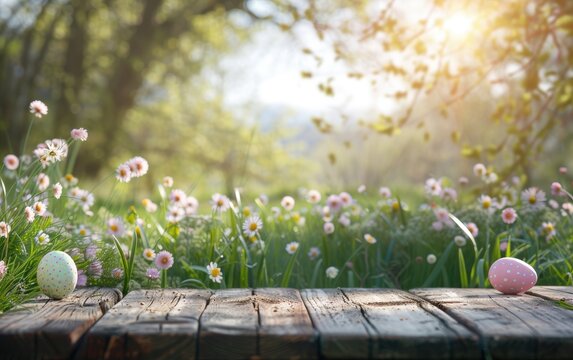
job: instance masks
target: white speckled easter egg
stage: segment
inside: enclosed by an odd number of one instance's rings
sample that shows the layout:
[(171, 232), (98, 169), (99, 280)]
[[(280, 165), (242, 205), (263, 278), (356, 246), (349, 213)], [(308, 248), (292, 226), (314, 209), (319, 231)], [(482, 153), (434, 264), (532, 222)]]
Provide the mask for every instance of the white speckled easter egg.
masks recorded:
[(504, 258), (501, 258), (494, 262), (489, 269), (488, 278), (493, 287), (497, 290), (505, 294), (516, 294), (525, 292), (534, 286), (537, 281), (537, 275), (532, 266), (521, 260), (515, 258), (508, 257)]
[(51, 251), (42, 258), (38, 266), (37, 277), (38, 284), (42, 292), (49, 297), (55, 299), (61, 299), (72, 293), (76, 286), (77, 280), (77, 268), (72, 258), (67, 254), (61, 251)]

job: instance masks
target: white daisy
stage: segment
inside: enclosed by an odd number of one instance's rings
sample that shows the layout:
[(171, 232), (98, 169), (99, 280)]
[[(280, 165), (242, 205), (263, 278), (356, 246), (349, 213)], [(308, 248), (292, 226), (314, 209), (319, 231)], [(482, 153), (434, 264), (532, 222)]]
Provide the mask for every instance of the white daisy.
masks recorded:
[(486, 175), (487, 170), (485, 166), (486, 165), (480, 164), (482, 163), (478, 163), (474, 165), (473, 170), (474, 175), (478, 177), (482, 177)]
[(334, 232), (335, 228), (334, 224), (330, 222), (326, 222), (323, 226), (323, 229), (326, 234), (332, 234)]
[(53, 192), (54, 198), (59, 199), (61, 199), (60, 198), (62, 194), (63, 189), (62, 185), (58, 182), (53, 187)]
[(60, 179), (60, 181), (63, 185), (65, 188), (77, 185), (78, 181), (78, 179), (71, 174), (66, 174), (65, 176)]
[(427, 263), (431, 265), (435, 264), (436, 260), (437, 262), (437, 257), (433, 254), (429, 254), (426, 259)]
[(29, 106), (30, 112), (31, 113), (35, 115), (36, 117), (40, 118), (48, 113), (48, 108), (42, 101), (36, 100), (31, 102)]
[(294, 208), (295, 204), (295, 201), (293, 197), (289, 196), (285, 196), (281, 201), (281, 205), (285, 210), (290, 211)]
[(332, 212), (336, 212), (341, 208), (343, 204), (342, 201), (338, 195), (333, 194), (328, 197), (326, 201), (328, 207)]
[(230, 201), (227, 196), (217, 193), (212, 196), (211, 204), (212, 202), (213, 210), (219, 212), (223, 212), (227, 211), (230, 207)]
[(483, 209), (487, 211), (489, 211), (493, 210), (493, 201), (491, 197), (486, 195), (481, 195), (478, 201)]
[(147, 160), (142, 157), (138, 156), (137, 156), (126, 162), (128, 163), (126, 163), (129, 167), (131, 171), (131, 176), (134, 177), (139, 177), (143, 176), (148, 172), (149, 166)]
[(199, 204), (198, 200), (194, 197), (192, 196), (188, 196), (185, 203), (185, 211), (187, 215), (192, 215), (197, 214), (199, 208)]
[(171, 223), (176, 223), (184, 219), (185, 215), (185, 211), (183, 208), (176, 206), (173, 205), (169, 206), (168, 211), (166, 217), (167, 221)]
[(310, 260), (314, 260), (320, 256), (320, 249), (317, 247), (311, 247), (308, 253), (308, 256)]
[(343, 205), (344, 206), (348, 206), (352, 204), (353, 200), (352, 196), (348, 193), (347, 192), (343, 192), (339, 194), (339, 197)]
[(131, 179), (131, 171), (130, 167), (126, 164), (120, 164), (116, 170), (116, 179), (122, 182), (126, 183), (130, 181)]
[(464, 247), (466, 245), (467, 241), (465, 237), (459, 235), (454, 237), (454, 243), (459, 247)]
[(107, 229), (108, 234), (117, 236), (121, 236), (124, 234), (125, 230), (123, 222), (120, 218), (110, 218), (107, 222)]
[(26, 221), (29, 223), (33, 222), (35, 217), (35, 213), (33, 208), (28, 206), (24, 210)]
[(40, 173), (37, 177), (36, 182), (39, 191), (41, 192), (45, 191), (48, 187), (50, 183), (50, 180), (48, 176), (44, 173)]
[(49, 243), (50, 242), (50, 238), (49, 235), (42, 231), (39, 231), (37, 235), (35, 237), (35, 242), (39, 245), (45, 245)]
[(163, 186), (167, 188), (171, 188), (173, 186), (174, 182), (173, 178), (169, 176), (165, 176), (162, 180), (162, 182)]
[(521, 192), (521, 196), (522, 204), (525, 206), (529, 206), (533, 208), (540, 209), (545, 207), (546, 197), (544, 192), (535, 187), (531, 187)]
[(390, 189), (387, 187), (380, 187), (379, 191), (379, 195), (383, 197), (384, 198), (390, 198), (392, 194)]
[(364, 235), (364, 240), (370, 244), (375, 244), (377, 241), (377, 239), (373, 236), (372, 235), (367, 233), (367, 234)]
[(34, 203), (33, 208), (34, 212), (39, 216), (43, 216), (46, 212), (47, 209), (45, 204), (43, 202), (39, 201)]
[(287, 244), (285, 248), (288, 254), (293, 255), (297, 251), (299, 247), (299, 243), (297, 242), (291, 242)]
[(425, 190), (428, 195), (433, 196), (440, 196), (442, 192), (442, 190), (441, 181), (433, 178), (430, 178), (426, 180), (425, 185)]
[(258, 215), (252, 215), (245, 220), (243, 224), (243, 230), (245, 234), (249, 237), (255, 236), (262, 229), (263, 225), (262, 221)]
[(307, 201), (312, 204), (315, 204), (321, 201), (321, 195), (319, 191), (315, 190), (310, 190), (307, 194)]
[(8, 237), (9, 234), (11, 230), (11, 226), (5, 222), (3, 221), (1, 222), (0, 223), (0, 237)]
[(339, 271), (336, 267), (332, 266), (330, 267), (328, 267), (325, 272), (327, 277), (331, 279), (337, 278)]
[(209, 275), (209, 278), (213, 281), (219, 283), (221, 283), (223, 275), (222, 271), (215, 262), (210, 262), (210, 263), (206, 268)]
[(170, 194), (169, 199), (171, 204), (175, 206), (182, 207), (186, 205), (187, 196), (183, 190), (179, 189), (173, 189)]

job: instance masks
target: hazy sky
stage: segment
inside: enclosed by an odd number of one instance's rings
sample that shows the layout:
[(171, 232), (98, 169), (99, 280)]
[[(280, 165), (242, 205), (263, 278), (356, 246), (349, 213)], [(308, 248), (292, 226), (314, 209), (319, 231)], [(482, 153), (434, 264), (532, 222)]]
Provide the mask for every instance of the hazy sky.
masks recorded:
[[(336, 117), (342, 111), (358, 116), (383, 112), (391, 112), (397, 104), (373, 90), (368, 81), (351, 79), (346, 76), (348, 70), (342, 63), (333, 61), (334, 55), (331, 45), (319, 40), (311, 24), (305, 21), (296, 25), (290, 33), (282, 31), (275, 25), (262, 23), (250, 42), (221, 61), (225, 74), (225, 96), (228, 106), (238, 106), (250, 102), (265, 108), (283, 108), (291, 110), (294, 118), (314, 116)], [(330, 77), (334, 77), (335, 93), (334, 97), (328, 97), (318, 89), (318, 83)], [(323, 63), (318, 69), (314, 58), (301, 52), (303, 48), (312, 49), (324, 59)], [(312, 79), (301, 78), (301, 71), (312, 71), (314, 75)], [(265, 0), (253, 2), (259, 5), (261, 14), (265, 12)], [(236, 22), (245, 21), (237, 17)]]

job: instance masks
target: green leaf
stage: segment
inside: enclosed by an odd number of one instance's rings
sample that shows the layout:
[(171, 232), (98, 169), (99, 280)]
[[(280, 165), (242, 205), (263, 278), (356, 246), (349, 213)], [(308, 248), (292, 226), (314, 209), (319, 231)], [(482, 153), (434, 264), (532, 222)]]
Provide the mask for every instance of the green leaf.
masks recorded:
[(480, 288), (484, 288), (485, 286), (485, 281), (484, 266), (485, 260), (482, 258), (483, 259), (479, 259), (476, 266), (477, 268), (477, 274)]
[(181, 283), (182, 286), (191, 285), (195, 285), (195, 287), (205, 289), (209, 288), (203, 283), (203, 282), (197, 279), (185, 279), (187, 280), (183, 280)]
[(319, 272), (320, 272), (323, 259), (319, 259), (315, 265), (311, 279), (310, 286), (310, 288), (315, 288), (318, 277)]
[(569, 310), (573, 310), (573, 305), (571, 304), (570, 304), (564, 300), (560, 300), (555, 302), (560, 307)]
[(128, 270), (129, 274), (129, 278), (131, 278), (133, 273), (135, 259), (136, 255), (135, 255), (137, 250), (138, 236), (136, 232), (134, 232), (130, 251), (129, 255), (130, 255), (129, 259)]
[(462, 249), (458, 248), (458, 257), (459, 267), (460, 279), (461, 287), (463, 288), (467, 288), (468, 286), (468, 280), (466, 267)]
[(129, 287), (130, 275), (128, 272), (128, 263), (120, 243), (119, 242), (115, 235), (113, 235), (113, 240), (117, 250), (118, 250), (120, 257), (121, 263), (123, 268), (124, 274), (123, 288), (122, 290), (123, 296), (126, 296), (128, 292)]
[(6, 214), (8, 210), (8, 195), (6, 189), (5, 184), (2, 178), (0, 176), (0, 183), (2, 191), (3, 195), (4, 194), (3, 198), (4, 202), (3, 200), (4, 210)]
[(299, 252), (298, 248), (297, 251), (292, 255), (290, 260), (289, 261), (281, 282), (281, 287), (286, 288), (284, 287), (288, 287), (288, 286), (292, 272), (296, 259), (297, 256)]
[(573, 30), (573, 15), (568, 14), (566, 15), (561, 16), (555, 21), (555, 25), (558, 29), (559, 28), (565, 29), (570, 31)]
[(249, 270), (248, 268), (247, 257), (245, 249), (241, 249), (240, 264), (240, 283), (241, 287), (246, 288), (250, 287), (249, 286), (248, 277)]
[(453, 248), (454, 244), (454, 242), (450, 242), (440, 257), (434, 268), (426, 280), (423, 284), (422, 287), (428, 287), (435, 281), (437, 277), (441, 272), (441, 271), (445, 266), (447, 262), (447, 260)]

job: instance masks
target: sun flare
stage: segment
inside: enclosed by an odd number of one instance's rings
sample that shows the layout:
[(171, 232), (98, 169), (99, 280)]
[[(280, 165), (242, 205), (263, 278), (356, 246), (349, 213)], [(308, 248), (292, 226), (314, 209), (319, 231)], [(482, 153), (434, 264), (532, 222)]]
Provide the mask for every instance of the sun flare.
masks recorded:
[(470, 34), (474, 27), (474, 18), (470, 15), (463, 13), (454, 13), (453, 15), (447, 18), (444, 22), (443, 28), (447, 32), (449, 37), (457, 38), (459, 39), (467, 37)]

